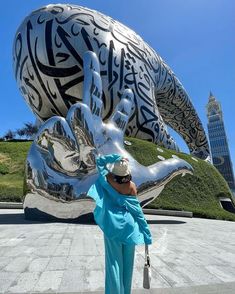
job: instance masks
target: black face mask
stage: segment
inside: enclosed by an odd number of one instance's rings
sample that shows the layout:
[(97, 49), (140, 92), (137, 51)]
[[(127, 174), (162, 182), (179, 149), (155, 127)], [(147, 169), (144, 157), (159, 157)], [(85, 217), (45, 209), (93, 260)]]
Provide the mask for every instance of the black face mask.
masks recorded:
[(113, 174), (113, 177), (114, 181), (118, 183), (118, 184), (122, 184), (130, 182), (132, 179), (132, 178), (131, 174), (130, 174), (126, 176), (118, 176)]

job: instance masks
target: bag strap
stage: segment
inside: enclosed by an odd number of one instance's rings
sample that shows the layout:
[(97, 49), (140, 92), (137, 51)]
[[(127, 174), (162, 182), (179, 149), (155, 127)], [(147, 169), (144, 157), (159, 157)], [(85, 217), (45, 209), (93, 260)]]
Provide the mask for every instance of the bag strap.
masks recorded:
[(150, 259), (149, 255), (148, 244), (145, 244), (145, 264), (148, 266), (150, 266)]

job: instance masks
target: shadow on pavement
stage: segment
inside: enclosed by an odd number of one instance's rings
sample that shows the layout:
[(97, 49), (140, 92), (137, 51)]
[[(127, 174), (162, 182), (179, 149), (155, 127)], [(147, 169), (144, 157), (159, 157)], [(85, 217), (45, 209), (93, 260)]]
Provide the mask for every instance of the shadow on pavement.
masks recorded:
[(83, 220), (84, 221), (68, 220), (64, 221), (60, 220), (36, 220), (31, 220), (25, 219), (25, 217), (24, 213), (6, 213), (8, 214), (1, 213), (0, 216), (0, 225), (9, 224), (31, 224), (50, 223), (70, 223), (88, 225), (96, 225), (96, 224), (93, 219)]
[[(35, 219), (26, 219), (24, 213), (1, 213), (0, 216), (0, 225), (5, 224), (30, 224), (51, 223), (70, 223), (88, 225), (96, 225), (95, 221), (94, 220), (93, 214), (90, 214), (83, 217), (78, 220), (69, 220), (55, 219), (57, 218), (51, 219), (46, 219), (45, 217), (40, 220), (40, 218), (33, 220)], [(187, 222), (183, 221), (164, 219), (166, 220), (147, 220), (148, 225), (149, 224), (183, 224)]]

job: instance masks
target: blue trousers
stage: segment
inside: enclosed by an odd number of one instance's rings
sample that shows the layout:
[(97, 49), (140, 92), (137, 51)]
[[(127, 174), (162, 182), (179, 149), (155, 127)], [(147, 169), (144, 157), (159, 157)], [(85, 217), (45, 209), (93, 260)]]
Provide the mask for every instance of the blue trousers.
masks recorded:
[(134, 264), (135, 250), (135, 245), (126, 245), (122, 243), (112, 240), (108, 238), (104, 234), (105, 253), (105, 294), (130, 294), (131, 292), (132, 277)]

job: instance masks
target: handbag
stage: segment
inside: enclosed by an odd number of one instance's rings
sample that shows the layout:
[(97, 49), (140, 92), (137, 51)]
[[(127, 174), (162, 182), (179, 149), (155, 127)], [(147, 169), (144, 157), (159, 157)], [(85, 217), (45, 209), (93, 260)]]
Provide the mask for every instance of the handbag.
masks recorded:
[(150, 289), (151, 275), (150, 259), (149, 255), (148, 246), (149, 245), (145, 244), (145, 261), (143, 273), (143, 288), (148, 289)]

